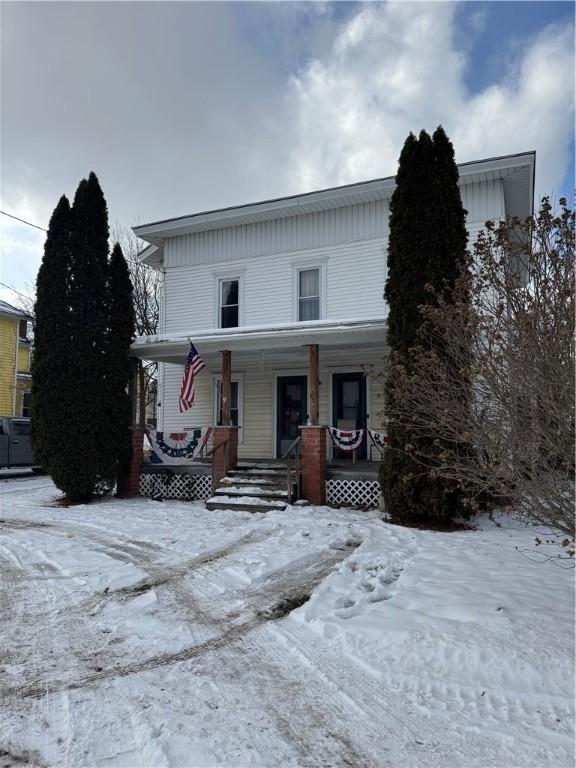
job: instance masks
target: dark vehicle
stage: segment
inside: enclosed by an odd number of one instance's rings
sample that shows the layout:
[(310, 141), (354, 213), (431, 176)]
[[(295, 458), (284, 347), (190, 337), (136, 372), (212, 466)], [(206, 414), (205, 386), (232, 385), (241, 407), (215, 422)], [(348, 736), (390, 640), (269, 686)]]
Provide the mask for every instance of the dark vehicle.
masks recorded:
[(0, 468), (9, 467), (33, 467), (36, 471), (40, 471), (40, 468), (34, 466), (30, 437), (30, 428), (31, 424), (29, 418), (15, 417), (0, 417)]

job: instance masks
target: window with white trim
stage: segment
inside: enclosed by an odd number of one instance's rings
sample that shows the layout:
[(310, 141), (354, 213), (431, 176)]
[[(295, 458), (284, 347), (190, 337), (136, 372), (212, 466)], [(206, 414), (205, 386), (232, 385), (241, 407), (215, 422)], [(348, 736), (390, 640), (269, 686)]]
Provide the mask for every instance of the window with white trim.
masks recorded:
[[(231, 378), (231, 402), (230, 404), (231, 422), (232, 426), (243, 427), (243, 378), (242, 374), (233, 374)], [(218, 425), (222, 425), (223, 421), (222, 414), (222, 377), (215, 377), (214, 398), (214, 424)], [(241, 434), (239, 438), (241, 441)]]
[(221, 279), (219, 282), (219, 327), (224, 328), (231, 328), (239, 326), (239, 279)]
[(298, 270), (298, 321), (304, 321), (316, 320), (320, 319), (320, 298), (321, 284), (320, 267), (301, 269)]

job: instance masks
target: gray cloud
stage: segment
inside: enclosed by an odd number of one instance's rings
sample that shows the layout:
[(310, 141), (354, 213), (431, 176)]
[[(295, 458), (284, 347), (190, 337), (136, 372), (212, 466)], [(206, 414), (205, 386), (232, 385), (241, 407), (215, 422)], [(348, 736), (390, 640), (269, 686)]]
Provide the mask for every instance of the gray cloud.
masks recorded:
[[(109, 206), (111, 221), (126, 225), (392, 172), (406, 132), (443, 122), (456, 141), (460, 160), (535, 147), (546, 161), (547, 181), (555, 182), (565, 166), (571, 126), (570, 71), (559, 85), (556, 75), (573, 53), (568, 30), (542, 36), (493, 87), (480, 94), (466, 94), (462, 76), (466, 55), (453, 42), (454, 6), (447, 4), (374, 5), (287, 3), (3, 3), (1, 89), (2, 204), (6, 209), (44, 226), (61, 193), (73, 194), (78, 181), (92, 169), (99, 175)], [(2, 252), (0, 280), (24, 287), (39, 262), (41, 237), (15, 229), (0, 218)]]

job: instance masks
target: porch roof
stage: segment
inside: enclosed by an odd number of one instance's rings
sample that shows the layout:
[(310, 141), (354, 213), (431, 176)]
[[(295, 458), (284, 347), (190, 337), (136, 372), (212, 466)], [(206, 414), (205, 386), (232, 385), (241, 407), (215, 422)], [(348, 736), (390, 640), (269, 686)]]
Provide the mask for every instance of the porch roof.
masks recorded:
[(370, 319), (324, 320), (234, 328), (200, 330), (181, 333), (140, 337), (131, 345), (131, 355), (141, 359), (182, 363), (187, 355), (189, 343), (193, 342), (201, 356), (214, 354), (226, 350), (233, 352), (256, 352), (273, 349), (277, 350), (293, 348), (314, 344), (324, 346), (344, 348), (352, 344), (383, 347), (385, 343), (386, 321), (384, 317)]

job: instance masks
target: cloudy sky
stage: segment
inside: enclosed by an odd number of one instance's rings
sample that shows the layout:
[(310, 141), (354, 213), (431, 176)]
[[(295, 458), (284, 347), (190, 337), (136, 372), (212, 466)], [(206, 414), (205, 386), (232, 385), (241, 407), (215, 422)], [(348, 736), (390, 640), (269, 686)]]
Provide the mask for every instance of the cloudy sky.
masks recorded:
[[(393, 174), (406, 133), (443, 124), (453, 141), (459, 162), (534, 149), (537, 153), (537, 192), (570, 195), (574, 185), (574, 5), (569, 2), (362, 3), (6, 2), (1, 4), (1, 88), (0, 93), (1, 209), (44, 227), (61, 193), (73, 196), (78, 181), (92, 169), (98, 174), (108, 202), (111, 222), (126, 226), (202, 210)], [(28, 294), (34, 282), (43, 246), (44, 233), (0, 215), (0, 281)], [(0, 298), (16, 303), (17, 295), (0, 285)]]

